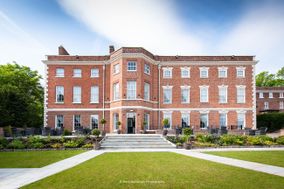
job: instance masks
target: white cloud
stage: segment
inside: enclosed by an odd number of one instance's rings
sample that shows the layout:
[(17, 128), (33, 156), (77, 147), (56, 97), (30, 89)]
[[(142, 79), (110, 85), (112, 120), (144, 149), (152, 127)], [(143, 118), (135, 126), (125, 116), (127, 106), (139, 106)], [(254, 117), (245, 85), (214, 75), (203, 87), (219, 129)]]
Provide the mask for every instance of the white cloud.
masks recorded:
[(84, 23), (88, 26), (95, 32), (105, 37), (120, 46), (142, 46), (154, 53), (165, 54), (198, 54), (202, 53), (202, 42), (194, 34), (189, 31), (185, 31), (183, 23), (177, 18), (174, 10), (175, 8), (173, 2), (168, 0), (102, 0), (104, 1), (98, 0), (59, 0), (60, 4), (68, 13)]

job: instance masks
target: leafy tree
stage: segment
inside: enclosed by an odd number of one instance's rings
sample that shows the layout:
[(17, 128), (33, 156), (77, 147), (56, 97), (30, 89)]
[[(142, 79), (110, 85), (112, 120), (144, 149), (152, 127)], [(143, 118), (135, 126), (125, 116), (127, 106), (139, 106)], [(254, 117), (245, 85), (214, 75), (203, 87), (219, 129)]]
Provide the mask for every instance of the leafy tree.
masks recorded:
[(0, 65), (0, 126), (2, 127), (10, 125), (17, 127), (38, 127), (42, 126), (43, 114), (43, 88), (40, 84), (40, 79), (42, 78), (37, 71), (32, 71), (29, 67), (23, 66), (18, 65), (16, 62), (12, 64)]
[(263, 87), (268, 86), (284, 86), (284, 67), (283, 67), (275, 74), (271, 74), (267, 71), (264, 71), (256, 75), (256, 86)]

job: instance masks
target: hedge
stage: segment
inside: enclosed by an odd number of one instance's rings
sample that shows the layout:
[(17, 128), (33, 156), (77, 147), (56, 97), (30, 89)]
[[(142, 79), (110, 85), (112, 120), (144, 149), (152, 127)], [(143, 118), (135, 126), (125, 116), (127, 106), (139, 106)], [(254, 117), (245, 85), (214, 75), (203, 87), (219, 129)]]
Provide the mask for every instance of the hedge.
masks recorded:
[(257, 128), (263, 127), (267, 127), (269, 132), (277, 131), (278, 130), (282, 128), (284, 128), (284, 113), (267, 113), (263, 114), (257, 115)]

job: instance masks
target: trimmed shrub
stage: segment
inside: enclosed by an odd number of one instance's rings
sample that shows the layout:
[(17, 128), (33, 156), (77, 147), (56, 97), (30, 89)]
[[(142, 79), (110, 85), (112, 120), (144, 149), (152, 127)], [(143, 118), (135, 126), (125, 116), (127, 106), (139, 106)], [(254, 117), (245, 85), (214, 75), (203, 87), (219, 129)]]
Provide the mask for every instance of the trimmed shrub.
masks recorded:
[(8, 143), (9, 143), (7, 139), (3, 137), (0, 137), (0, 149), (3, 149), (7, 147)]
[(83, 144), (82, 148), (93, 148), (93, 144), (89, 143), (84, 145)]
[(284, 128), (284, 113), (279, 113), (273, 112), (275, 113), (269, 113), (257, 115), (257, 128), (263, 127), (267, 127), (270, 132), (276, 131), (282, 128)]
[(92, 131), (92, 135), (96, 135), (94, 136), (99, 137), (100, 133), (100, 130), (96, 129), (93, 129)]
[(281, 136), (276, 139), (277, 144), (284, 145), (284, 136)]
[(192, 129), (188, 128), (184, 128), (183, 130), (183, 134), (186, 135), (192, 135), (193, 133)]
[(223, 135), (220, 137), (219, 144), (223, 146), (234, 145), (244, 145), (246, 142), (247, 137), (246, 136), (230, 135)]
[(74, 140), (69, 140), (71, 141), (68, 141), (64, 143), (63, 144), (64, 147), (67, 148), (75, 148), (79, 147), (79, 143), (78, 142)]
[(9, 142), (8, 148), (13, 149), (24, 149), (25, 147), (24, 143), (20, 140), (16, 139), (14, 140), (10, 143)]
[(44, 148), (44, 140), (39, 137), (38, 137), (30, 136), (32, 137), (28, 137), (27, 144), (28, 148)]
[(51, 147), (57, 149), (62, 148), (62, 144), (58, 143), (55, 143), (51, 145)]

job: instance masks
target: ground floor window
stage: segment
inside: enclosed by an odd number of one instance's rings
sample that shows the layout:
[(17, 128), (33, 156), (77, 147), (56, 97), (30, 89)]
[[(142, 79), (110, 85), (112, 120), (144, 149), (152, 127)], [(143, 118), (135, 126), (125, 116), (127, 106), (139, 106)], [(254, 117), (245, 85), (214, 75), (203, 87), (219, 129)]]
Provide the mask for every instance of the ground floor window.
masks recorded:
[(227, 117), (226, 113), (220, 113), (219, 116), (219, 123), (220, 127), (226, 127), (227, 125)]
[(55, 120), (55, 126), (58, 128), (63, 128), (64, 124), (64, 120), (63, 115), (56, 115)]
[(238, 113), (237, 118), (237, 124), (239, 129), (241, 129), (245, 128), (245, 113)]
[(75, 130), (79, 129), (77, 128), (81, 126), (81, 116), (79, 115), (74, 115), (73, 126), (74, 130)]
[(168, 119), (169, 125), (170, 130), (172, 127), (172, 113), (164, 113), (163, 115), (163, 119)]
[(190, 117), (189, 113), (182, 113), (181, 115), (182, 127), (188, 127), (190, 124)]
[(98, 129), (98, 124), (99, 120), (98, 119), (98, 115), (91, 115), (91, 129)]
[(113, 126), (114, 130), (118, 130), (119, 128), (118, 122), (119, 120), (119, 114), (118, 113), (114, 113), (113, 116)]
[(144, 123), (143, 123), (145, 128), (143, 129), (148, 130), (150, 129), (150, 114), (146, 114), (148, 113), (144, 114)]
[(208, 126), (208, 114), (207, 113), (203, 113), (201, 114), (200, 115), (200, 128), (207, 128)]

